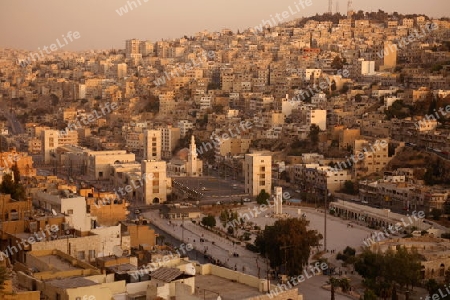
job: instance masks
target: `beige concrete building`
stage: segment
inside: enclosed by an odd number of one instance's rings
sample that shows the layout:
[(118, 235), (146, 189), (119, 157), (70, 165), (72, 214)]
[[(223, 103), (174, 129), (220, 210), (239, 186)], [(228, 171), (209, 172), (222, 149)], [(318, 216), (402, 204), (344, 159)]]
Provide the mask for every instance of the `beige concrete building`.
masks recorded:
[(162, 136), (162, 132), (159, 130), (145, 130), (144, 133), (144, 159), (147, 160), (161, 160), (161, 156)]
[(161, 137), (162, 141), (161, 148), (161, 156), (164, 158), (171, 158), (172, 156), (172, 152), (175, 148), (181, 136), (181, 132), (180, 128), (173, 127), (170, 125), (168, 125), (161, 128)]
[(244, 183), (245, 192), (252, 196), (256, 196), (264, 189), (269, 195), (272, 191), (272, 157), (269, 155), (256, 154), (246, 154), (244, 162), (244, 169), (245, 185)]
[(384, 252), (388, 250), (396, 251), (397, 247), (405, 247), (409, 250), (415, 249), (418, 253), (424, 257), (424, 259), (421, 263), (421, 279), (427, 280), (428, 279), (434, 279), (438, 281), (443, 281), (445, 278), (445, 273), (448, 269), (450, 265), (450, 259), (448, 256), (450, 249), (450, 244), (448, 240), (435, 237), (431, 234), (419, 237), (386, 239), (379, 241), (371, 245), (371, 250)]
[(144, 203), (148, 205), (150, 204), (163, 203), (167, 200), (167, 194), (168, 186), (170, 186), (171, 180), (166, 175), (166, 161), (155, 161), (143, 160), (141, 163), (141, 171), (147, 178), (143, 186), (142, 194), (141, 198)]
[(59, 131), (55, 130), (43, 130), (41, 134), (41, 138), (42, 142), (41, 141), (42, 150), (44, 158), (44, 163), (48, 164), (50, 163), (52, 159), (52, 155), (56, 149), (59, 145)]
[(24, 152), (17, 152), (14, 148), (9, 151), (0, 153), (0, 168), (11, 169), (16, 163), (21, 176), (25, 176), (28, 177), (32, 176), (36, 176), (36, 170), (33, 166), (33, 158)]
[[(216, 155), (225, 156), (229, 155), (233, 156), (245, 154), (249, 150), (250, 146), (252, 140), (248, 138), (232, 138), (230, 139), (223, 139), (218, 147), (215, 148)], [(205, 147), (205, 151), (210, 150)]]
[(369, 175), (373, 173), (382, 171), (393, 157), (388, 155), (388, 140), (376, 140), (373, 144), (366, 140), (355, 140), (353, 151), (354, 158), (356, 158), (356, 162), (352, 164), (354, 171), (356, 177)]
[(87, 168), (87, 175), (91, 178), (97, 180), (109, 180), (111, 172), (111, 166), (117, 163), (131, 162), (135, 162), (135, 154), (131, 153), (127, 153), (127, 151), (123, 150), (119, 150), (115, 151), (88, 151), (84, 152), (85, 157), (84, 158)]
[(360, 128), (346, 128), (339, 132), (339, 146), (341, 149), (345, 149), (349, 147), (353, 147), (354, 145), (355, 140), (360, 138)]

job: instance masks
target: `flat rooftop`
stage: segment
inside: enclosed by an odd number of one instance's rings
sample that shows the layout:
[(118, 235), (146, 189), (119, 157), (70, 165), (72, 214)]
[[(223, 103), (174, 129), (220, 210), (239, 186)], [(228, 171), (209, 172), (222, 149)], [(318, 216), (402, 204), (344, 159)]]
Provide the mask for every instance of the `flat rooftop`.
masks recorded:
[(47, 264), (52, 266), (55, 269), (59, 271), (79, 270), (84, 268), (77, 267), (72, 265), (72, 263), (66, 260), (62, 259), (58, 256), (54, 255), (47, 255), (43, 256), (40, 256), (39, 259)]
[(90, 286), (97, 285), (97, 283), (82, 277), (71, 277), (73, 278), (69, 278), (52, 280), (47, 281), (46, 284), (49, 285), (59, 288), (65, 289), (70, 288), (86, 287)]
[(200, 298), (208, 300), (217, 300), (218, 294), (224, 299), (244, 299), (264, 295), (266, 294), (260, 293), (258, 289), (220, 277), (213, 275), (195, 275), (195, 288), (197, 295), (201, 296)]

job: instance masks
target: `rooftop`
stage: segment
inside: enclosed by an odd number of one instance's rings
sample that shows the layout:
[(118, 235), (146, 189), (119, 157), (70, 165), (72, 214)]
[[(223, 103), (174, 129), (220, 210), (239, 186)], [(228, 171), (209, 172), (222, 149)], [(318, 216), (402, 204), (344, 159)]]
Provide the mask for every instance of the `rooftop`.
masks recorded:
[(245, 299), (262, 295), (266, 295), (259, 292), (258, 289), (227, 279), (214, 275), (196, 275), (195, 282), (196, 292), (207, 300), (217, 300), (218, 293), (223, 299)]
[(71, 288), (86, 287), (90, 286), (97, 285), (97, 283), (82, 277), (71, 277), (73, 278), (68, 278), (52, 280), (46, 282), (46, 284), (59, 288), (64, 289)]

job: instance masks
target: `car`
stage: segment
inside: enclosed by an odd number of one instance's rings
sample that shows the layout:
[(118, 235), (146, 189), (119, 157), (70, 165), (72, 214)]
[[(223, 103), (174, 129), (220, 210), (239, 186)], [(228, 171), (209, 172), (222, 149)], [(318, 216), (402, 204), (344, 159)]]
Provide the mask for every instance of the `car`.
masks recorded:
[(140, 214), (140, 210), (139, 209), (135, 209), (134, 213), (136, 214)]
[(361, 201), (362, 204), (368, 204), (368, 201), (362, 200), (364, 201)]
[(202, 191), (206, 191), (207, 190), (206, 187), (202, 187), (201, 189)]
[(243, 202), (251, 202), (251, 199), (249, 198), (245, 198), (244, 197)]
[(217, 205), (221, 205), (222, 204), (221, 201), (217, 201), (216, 203)]
[(295, 190), (296, 193), (301, 193), (301, 191), (299, 190)]

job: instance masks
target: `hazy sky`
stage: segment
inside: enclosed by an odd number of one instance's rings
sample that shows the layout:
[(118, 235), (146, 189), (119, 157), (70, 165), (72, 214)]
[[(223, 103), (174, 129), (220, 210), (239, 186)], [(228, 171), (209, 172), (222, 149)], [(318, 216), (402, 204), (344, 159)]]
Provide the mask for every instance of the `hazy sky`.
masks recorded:
[[(49, 46), (59, 38), (62, 44), (62, 35), (70, 31), (80, 32), (80, 38), (69, 43), (63, 49), (74, 50), (124, 48), (124, 40), (133, 38), (155, 41), (165, 38), (175, 38), (185, 35), (191, 35), (205, 29), (212, 31), (228, 28), (234, 30), (257, 26), (264, 19), (287, 10), (290, 5), (295, 12), (295, 5), (299, 0), (173, 0), (26, 0), (0, 0), (0, 47), (6, 47), (33, 50), (37, 50), (38, 47)], [(354, 10), (375, 11), (381, 9), (388, 12), (411, 13), (422, 13), (435, 17), (450, 16), (450, 0), (353, 0)], [(287, 19), (313, 15), (327, 11), (328, 0), (311, 0), (313, 4)], [(121, 16), (115, 11), (133, 1), (139, 6)], [(347, 0), (339, 0), (339, 6), (342, 13), (346, 12)]]

